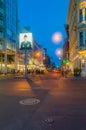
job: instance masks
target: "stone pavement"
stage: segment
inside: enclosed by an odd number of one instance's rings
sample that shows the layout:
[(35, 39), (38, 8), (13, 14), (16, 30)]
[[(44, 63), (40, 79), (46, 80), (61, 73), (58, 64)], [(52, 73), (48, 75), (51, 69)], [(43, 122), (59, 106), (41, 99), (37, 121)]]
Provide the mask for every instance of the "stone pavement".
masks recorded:
[(22, 75), (18, 74), (5, 74), (7, 75), (3, 74), (0, 74), (0, 79), (4, 79), (16, 77), (24, 77)]
[[(57, 78), (57, 76), (55, 75), (40, 75), (35, 76), (30, 76), (28, 80), (21, 78), (20, 80), (16, 78), (10, 79), (0, 80), (0, 130), (86, 130), (86, 82), (81, 80), (81, 81), (74, 80), (74, 82), (73, 82), (67, 78)], [(33, 101), (28, 103), (32, 103), (35, 105), (23, 105), (24, 103), (28, 104), (27, 99), (32, 99), (30, 100)], [(36, 102), (40, 100), (40, 101), (37, 105)], [(39, 99), (37, 100), (32, 100), (33, 99)], [(23, 103), (21, 105), (20, 101), (21, 102)]]

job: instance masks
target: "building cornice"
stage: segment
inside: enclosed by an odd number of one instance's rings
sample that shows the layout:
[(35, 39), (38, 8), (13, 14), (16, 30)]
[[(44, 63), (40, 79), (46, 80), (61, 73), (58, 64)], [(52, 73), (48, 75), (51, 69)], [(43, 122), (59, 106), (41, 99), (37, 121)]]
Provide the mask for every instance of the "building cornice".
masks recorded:
[(76, 9), (76, 6), (78, 1), (76, 0), (70, 0), (69, 5), (68, 11), (67, 20), (69, 22), (71, 14), (73, 11), (73, 9)]
[(67, 21), (69, 21), (70, 11), (71, 5), (73, 0), (70, 0), (68, 10)]

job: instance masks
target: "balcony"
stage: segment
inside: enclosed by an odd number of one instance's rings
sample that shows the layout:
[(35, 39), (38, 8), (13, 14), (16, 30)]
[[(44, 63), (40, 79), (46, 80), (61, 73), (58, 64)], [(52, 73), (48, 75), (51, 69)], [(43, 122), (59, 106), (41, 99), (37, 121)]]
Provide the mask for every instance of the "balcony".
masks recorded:
[(4, 2), (3, 4), (2, 0), (0, 0), (0, 8), (3, 8), (4, 6)]
[(3, 20), (4, 18), (3, 12), (2, 14), (0, 11), (0, 20)]
[(86, 50), (86, 46), (79, 46), (78, 49), (78, 51)]
[(4, 14), (4, 8), (1, 8), (1, 4), (0, 6), (0, 13)]
[(0, 33), (3, 32), (4, 27), (1, 25), (0, 26)]
[(3, 20), (0, 20), (0, 26), (3, 26), (4, 24)]
[(80, 21), (77, 25), (77, 28), (84, 27), (86, 27), (86, 21), (84, 19), (81, 23)]
[(3, 28), (4, 23), (3, 18), (4, 20), (4, 17), (2, 13), (0, 13), (0, 29)]

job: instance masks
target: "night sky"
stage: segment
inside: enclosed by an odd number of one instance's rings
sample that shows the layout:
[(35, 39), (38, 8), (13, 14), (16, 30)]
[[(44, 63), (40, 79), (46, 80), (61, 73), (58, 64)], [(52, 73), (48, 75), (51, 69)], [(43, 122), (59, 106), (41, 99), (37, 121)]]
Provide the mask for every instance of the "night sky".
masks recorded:
[(59, 64), (58, 57), (60, 56), (56, 56), (55, 52), (57, 48), (58, 49), (61, 49), (63, 44), (63, 40), (58, 44), (53, 43), (52, 39), (52, 35), (56, 32), (61, 32), (63, 36), (63, 39), (66, 37), (65, 29), (64, 28), (64, 24), (68, 23), (67, 22), (68, 7), (69, 1), (69, 0), (18, 0), (18, 9), (19, 19), (23, 26), (30, 26), (30, 30), (33, 34), (34, 39), (41, 45), (45, 48), (47, 48), (47, 53), (54, 59), (52, 60)]

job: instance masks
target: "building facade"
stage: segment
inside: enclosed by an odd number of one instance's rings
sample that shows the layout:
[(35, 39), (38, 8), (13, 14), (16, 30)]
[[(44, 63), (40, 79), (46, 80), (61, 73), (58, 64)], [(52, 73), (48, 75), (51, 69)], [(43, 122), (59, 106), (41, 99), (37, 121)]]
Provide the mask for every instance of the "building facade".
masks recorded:
[(3, 66), (4, 58), (4, 51), (3, 53), (4, 45), (4, 16), (5, 12), (4, 7), (4, 1), (2, 0), (0, 0), (0, 74)]
[(62, 51), (62, 64), (66, 66), (66, 63), (69, 63), (69, 43), (67, 37), (66, 39), (65, 37), (63, 46)]
[(67, 36), (64, 40), (64, 42), (62, 50), (62, 66), (63, 66), (67, 68), (70, 66), (68, 66), (70, 62), (69, 61), (69, 26), (70, 25), (66, 24), (64, 25)]
[(86, 76), (86, 0), (70, 0), (68, 12), (68, 16), (67, 19), (69, 26), (69, 58), (71, 62), (71, 66), (70, 67), (73, 72), (74, 68), (81, 68), (82, 72), (82, 76)]
[(33, 41), (33, 52), (34, 64), (35, 68), (41, 69), (44, 68), (43, 60), (44, 56), (44, 51), (43, 47), (38, 44), (34, 39)]
[(16, 52), (17, 36), (17, 19), (18, 21), (17, 14), (17, 0), (0, 0), (0, 71), (7, 73), (8, 72), (13, 70), (14, 68), (15, 70), (16, 62)]

